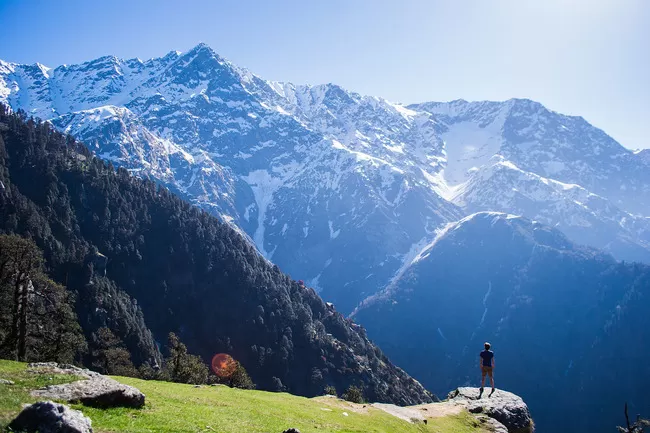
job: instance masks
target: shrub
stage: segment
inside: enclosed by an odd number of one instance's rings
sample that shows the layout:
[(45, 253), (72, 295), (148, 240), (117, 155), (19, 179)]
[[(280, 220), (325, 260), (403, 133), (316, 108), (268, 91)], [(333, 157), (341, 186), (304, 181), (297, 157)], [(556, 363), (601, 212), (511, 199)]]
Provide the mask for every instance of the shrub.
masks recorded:
[(95, 348), (91, 353), (93, 358), (92, 367), (103, 374), (109, 374), (123, 376), (137, 377), (138, 373), (131, 360), (131, 356), (127, 349), (123, 346), (123, 342), (107, 327), (102, 327), (97, 330), (93, 337)]
[(237, 363), (237, 367), (234, 372), (230, 379), (231, 385), (229, 386), (243, 389), (255, 389), (255, 385), (245, 369), (238, 361)]
[(343, 394), (342, 398), (348, 401), (356, 403), (364, 403), (363, 394), (362, 389), (353, 385), (350, 385), (346, 392)]
[(170, 333), (169, 336), (168, 348), (171, 356), (166, 359), (163, 374), (163, 379), (175, 382), (194, 384), (203, 384), (207, 383), (208, 375), (208, 367), (199, 356), (188, 354), (187, 348), (174, 333)]
[(209, 382), (210, 384), (214, 384), (213, 383), (226, 385), (232, 388), (249, 389), (255, 389), (256, 387), (252, 380), (245, 369), (240, 363), (236, 361), (236, 367), (232, 375), (228, 377), (218, 377), (214, 375), (210, 375)]
[(156, 380), (160, 378), (160, 372), (159, 368), (155, 368), (151, 366), (148, 362), (144, 362), (138, 369), (138, 374), (140, 378), (147, 380)]

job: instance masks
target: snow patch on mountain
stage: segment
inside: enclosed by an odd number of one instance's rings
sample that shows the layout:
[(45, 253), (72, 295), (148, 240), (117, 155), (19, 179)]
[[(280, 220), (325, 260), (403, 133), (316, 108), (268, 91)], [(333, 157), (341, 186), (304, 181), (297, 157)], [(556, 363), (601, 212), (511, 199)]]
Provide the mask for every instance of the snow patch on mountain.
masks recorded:
[(336, 239), (339, 235), (341, 231), (340, 229), (334, 230), (333, 227), (333, 223), (332, 221), (328, 221), (328, 226), (330, 235), (330, 239)]
[(449, 187), (457, 186), (465, 182), (482, 167), (489, 162), (491, 158), (499, 152), (503, 142), (502, 135), (502, 122), (494, 122), (485, 128), (469, 121), (455, 123), (449, 127), (448, 131), (441, 135), (445, 144), (444, 148), (447, 156), (447, 162), (443, 172), (443, 177)]
[[(158, 180), (192, 202), (237, 226), (253, 240), (261, 252), (295, 277), (319, 284), (325, 296), (337, 300), (366, 295), (388, 284), (452, 223), (480, 211), (497, 211), (528, 217), (560, 228), (573, 239), (606, 249), (621, 258), (643, 260), (650, 255), (650, 173), (644, 153), (633, 154), (581, 118), (561, 115), (530, 100), (430, 102), (405, 106), (378, 97), (359, 95), (334, 84), (306, 85), (267, 81), (219, 56), (208, 45), (200, 44), (185, 53), (173, 51), (163, 57), (147, 60), (104, 57), (77, 65), (65, 65), (52, 69), (39, 65), (18, 65), (0, 61), (0, 101), (45, 119), (87, 143), (96, 154), (139, 175)], [(330, 259), (331, 266), (320, 265)]]
[(470, 341), (473, 341), (475, 337), (477, 332), (481, 329), (485, 322), (486, 317), (488, 312), (488, 307), (487, 303), (490, 296), (492, 292), (492, 285), (491, 281), (488, 281), (488, 288), (483, 298), (483, 304), (484, 310), (479, 323), (477, 327), (474, 331), (471, 336)]
[(273, 177), (267, 170), (256, 170), (251, 172), (246, 176), (241, 178), (249, 184), (254, 195), (258, 211), (257, 228), (253, 235), (253, 240), (262, 254), (270, 260), (275, 250), (268, 252), (265, 247), (265, 238), (264, 236), (266, 224), (266, 214), (269, 207), (273, 202), (273, 196), (278, 189), (283, 185), (283, 180), (278, 177)]

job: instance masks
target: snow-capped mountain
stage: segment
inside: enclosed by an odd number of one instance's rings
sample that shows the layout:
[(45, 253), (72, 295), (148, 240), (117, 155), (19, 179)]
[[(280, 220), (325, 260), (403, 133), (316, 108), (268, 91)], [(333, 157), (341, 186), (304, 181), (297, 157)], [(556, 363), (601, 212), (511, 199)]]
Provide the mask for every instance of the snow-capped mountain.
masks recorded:
[(650, 206), (650, 173), (637, 156), (580, 117), (565, 116), (548, 110), (540, 104), (529, 100), (511, 100), (503, 103), (486, 102), (472, 103), (461, 101), (419, 104), (411, 107), (433, 113), (445, 129), (442, 135), (447, 151), (447, 165), (442, 174), (451, 189), (449, 199), (469, 213), (481, 211), (500, 211), (528, 217), (561, 229), (575, 241), (604, 249), (621, 259), (648, 261), (650, 240), (648, 213)]
[(186, 53), (172, 52), (163, 57), (145, 61), (103, 57), (83, 64), (50, 69), (43, 66), (0, 63), (0, 101), (46, 120), (86, 142), (98, 155), (143, 176), (153, 177), (192, 201), (237, 226), (251, 238), (262, 253), (295, 278), (304, 280), (344, 311), (351, 311), (359, 301), (385, 286), (443, 224), (480, 210), (502, 211), (524, 215), (559, 228), (574, 239), (609, 251), (623, 259), (650, 260), (650, 175), (643, 160), (582, 119), (555, 113), (532, 101), (424, 103), (407, 107), (378, 98), (359, 95), (332, 84), (309, 86), (267, 81), (219, 57), (211, 48), (202, 43)]
[(635, 152), (635, 154), (639, 160), (640, 159), (647, 164), (650, 165), (650, 149), (642, 149)]

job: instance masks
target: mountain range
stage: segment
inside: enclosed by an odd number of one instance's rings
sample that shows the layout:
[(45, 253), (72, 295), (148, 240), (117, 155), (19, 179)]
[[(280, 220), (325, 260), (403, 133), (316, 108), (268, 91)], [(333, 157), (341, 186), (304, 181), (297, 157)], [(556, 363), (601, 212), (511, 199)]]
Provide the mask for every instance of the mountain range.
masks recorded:
[(478, 360), (485, 341), (491, 342), (495, 355), (496, 387), (513, 390), (525, 396), (535, 415), (535, 421), (539, 431), (605, 432), (621, 418), (623, 402), (629, 401), (633, 413), (643, 413), (650, 404), (646, 389), (650, 371), (647, 363), (650, 322), (645, 312), (650, 308), (650, 266), (634, 263), (621, 263), (598, 250), (573, 243), (558, 230), (518, 216), (492, 212), (481, 212), (447, 225), (431, 243), (423, 247), (404, 271), (391, 285), (367, 300), (355, 311), (353, 318), (365, 326), (369, 335), (392, 359), (434, 392), (443, 392), (458, 384), (476, 384), (479, 379)]
[(267, 81), (225, 60), (203, 43), (184, 53), (173, 51), (161, 58), (124, 60), (109, 56), (77, 65), (64, 65), (56, 68), (0, 62), (0, 101), (43, 119), (89, 144), (95, 154), (141, 176), (152, 178), (237, 228), (251, 239), (261, 253), (295, 278), (301, 279), (344, 312), (350, 313), (361, 301), (386, 286), (443, 225), (479, 211), (497, 211), (524, 216), (559, 229), (574, 241), (603, 249), (622, 261), (650, 261), (650, 175), (644, 153), (630, 152), (602, 131), (579, 117), (561, 115), (531, 100), (515, 99), (502, 102), (432, 102), (407, 106), (351, 92), (331, 83), (316, 86)]
[[(647, 406), (641, 385), (650, 374), (638, 358), (646, 355), (648, 322), (644, 318), (649, 281), (647, 266), (635, 262), (650, 262), (650, 176), (648, 151), (631, 152), (581, 117), (562, 115), (532, 100), (429, 102), (405, 105), (348, 91), (334, 84), (303, 85), (265, 80), (219, 56), (203, 43), (185, 53), (175, 52), (146, 61), (108, 56), (77, 65), (50, 67), (0, 62), (0, 102), (39, 118), (85, 142), (95, 155), (131, 173), (156, 182), (222, 220), (293, 279), (301, 279), (328, 303), (325, 307), (349, 314), (368, 329), (368, 334), (395, 362), (440, 395), (461, 383), (475, 384), (475, 351), (489, 338), (498, 352), (499, 383), (525, 397), (542, 429), (557, 431), (568, 426), (577, 431), (596, 431), (617, 423), (620, 402), (630, 398)], [(401, 401), (427, 399), (422, 389), (409, 385), (406, 390), (397, 386)], [(388, 380), (384, 370), (368, 378), (377, 396), (386, 397), (377, 381)], [(202, 347), (197, 331), (188, 333), (189, 347)], [(376, 349), (360, 334), (365, 357)], [(355, 328), (341, 337), (341, 341), (358, 341)], [(268, 380), (257, 363), (251, 363), (254, 376)], [(291, 385), (302, 393), (315, 393), (296, 382)], [(345, 330), (341, 315), (331, 329)], [(337, 384), (350, 384), (350, 377), (336, 376)], [(608, 396), (593, 398), (605, 388)], [(166, 327), (155, 325), (153, 335)], [(137, 298), (145, 292), (128, 292)]]

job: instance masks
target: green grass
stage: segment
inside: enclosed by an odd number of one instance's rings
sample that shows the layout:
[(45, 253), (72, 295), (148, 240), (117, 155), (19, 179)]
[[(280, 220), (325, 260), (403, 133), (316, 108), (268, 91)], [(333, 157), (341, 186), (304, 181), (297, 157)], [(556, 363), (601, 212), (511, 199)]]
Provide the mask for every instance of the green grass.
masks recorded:
[[(77, 405), (72, 405), (92, 419), (94, 431), (99, 433), (116, 432), (138, 433), (142, 432), (173, 433), (191, 432), (248, 433), (279, 433), (290, 427), (298, 428), (302, 433), (321, 432), (353, 433), (357, 432), (418, 433), (458, 433), (481, 432), (479, 424), (474, 417), (467, 413), (433, 420), (426, 425), (408, 423), (370, 406), (353, 405), (336, 399), (309, 399), (288, 394), (234, 389), (223, 386), (206, 386), (198, 388), (189, 385), (116, 377), (120, 382), (137, 387), (146, 395), (146, 403), (143, 409), (118, 408), (105, 410)], [(27, 391), (47, 384), (67, 382), (72, 379), (68, 376), (39, 375), (25, 372), (25, 364), (0, 360), (0, 378), (15, 380), (16, 386), (0, 385), (0, 430), (20, 411), (22, 403), (35, 401)]]
[(66, 383), (74, 381), (79, 378), (69, 375), (39, 374), (28, 373), (26, 370), (26, 364), (12, 361), (0, 360), (0, 378), (14, 381), (15, 385), (6, 385), (0, 384), (0, 431), (3, 431), (9, 423), (21, 409), (22, 403), (31, 403), (37, 401), (37, 399), (29, 395), (29, 391), (49, 385)]

